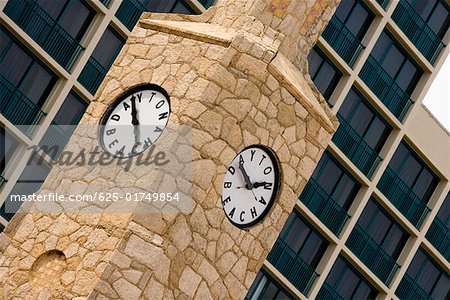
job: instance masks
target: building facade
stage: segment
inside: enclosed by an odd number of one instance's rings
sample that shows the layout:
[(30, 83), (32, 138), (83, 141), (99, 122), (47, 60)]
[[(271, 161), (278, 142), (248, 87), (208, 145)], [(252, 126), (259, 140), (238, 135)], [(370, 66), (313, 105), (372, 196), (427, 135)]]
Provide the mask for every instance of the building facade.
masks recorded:
[[(450, 140), (448, 132), (441, 128), (421, 103), (430, 85), (448, 54), (449, 4), (441, 0), (362, 1), (342, 0), (329, 24), (308, 56), (310, 76), (338, 119), (340, 126), (318, 163), (317, 167), (306, 185), (253, 283), (244, 283), (249, 289), (246, 298), (355, 299), (367, 298), (388, 299), (443, 299), (449, 296), (450, 202), (449, 191), (450, 163), (448, 155)], [(3, 170), (0, 200), (5, 201), (10, 193), (29, 193), (35, 190), (21, 190), (20, 181), (30, 180), (29, 176), (45, 177), (51, 169), (27, 170), (26, 160), (22, 158), (28, 145), (45, 138), (46, 132), (41, 128), (33, 132), (23, 132), (13, 124), (77, 124), (139, 17), (134, 1), (69, 1), (53, 11), (45, 7), (46, 1), (2, 1), (2, 28), (1, 67), (2, 84), (8, 93), (2, 100), (1, 122), (18, 137), (6, 151), (16, 152), (13, 162), (2, 161)], [(198, 13), (212, 3), (183, 2), (171, 3), (150, 1), (144, 4), (152, 10)], [(71, 4), (78, 8), (80, 21), (69, 24), (65, 21)], [(303, 151), (314, 158), (323, 152), (319, 146), (307, 142)], [(25, 66), (7, 66), (8, 62), (15, 62), (8, 55), (20, 56)], [(11, 95), (26, 104), (14, 108), (7, 99)], [(45, 30), (53, 22), (57, 33), (52, 39)], [(12, 216), (3, 210), (0, 222), (5, 226)], [(33, 82), (33, 73), (44, 78), (37, 83)], [(67, 43), (63, 51), (55, 46), (55, 38), (58, 45)], [(35, 18), (30, 13), (31, 9), (38, 12)], [(45, 28), (37, 33), (36, 28)]]

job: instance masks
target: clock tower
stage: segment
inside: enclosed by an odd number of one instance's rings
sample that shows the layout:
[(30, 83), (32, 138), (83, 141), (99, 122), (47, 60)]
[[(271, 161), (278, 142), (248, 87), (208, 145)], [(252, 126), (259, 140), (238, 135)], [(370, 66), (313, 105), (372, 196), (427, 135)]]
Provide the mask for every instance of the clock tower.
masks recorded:
[[(107, 211), (100, 204), (94, 212), (83, 213), (73, 211), (49, 213), (27, 211), (27, 202), (13, 219), (1, 237), (0, 290), (4, 299), (243, 299), (251, 285), (311, 174), (339, 124), (307, 74), (307, 55), (334, 12), (339, 0), (219, 0), (216, 6), (198, 16), (147, 13), (143, 15), (98, 91), (66, 149), (75, 149), (88, 140), (104, 151), (116, 154), (122, 147), (146, 154), (150, 149), (137, 147), (147, 138), (143, 120), (150, 120), (146, 125), (157, 125), (163, 132), (151, 142), (157, 146), (170, 126), (189, 127), (191, 160), (190, 178), (181, 180), (174, 175), (169, 182), (177, 190), (188, 190), (193, 199), (189, 208), (176, 211), (159, 210)], [(76, 167), (55, 166), (41, 189), (41, 195), (55, 190), (65, 194), (101, 193), (119, 189), (123, 192), (150, 194), (156, 192), (154, 186), (142, 183), (142, 179), (156, 169), (155, 165), (105, 166), (97, 164)], [(86, 126), (116, 126), (116, 119), (129, 120), (131, 131), (120, 138), (108, 140), (107, 127), (91, 133)], [(158, 101), (152, 102), (152, 93), (157, 93)], [(158, 123), (149, 118), (153, 113)], [(256, 202), (248, 207), (248, 201)]]

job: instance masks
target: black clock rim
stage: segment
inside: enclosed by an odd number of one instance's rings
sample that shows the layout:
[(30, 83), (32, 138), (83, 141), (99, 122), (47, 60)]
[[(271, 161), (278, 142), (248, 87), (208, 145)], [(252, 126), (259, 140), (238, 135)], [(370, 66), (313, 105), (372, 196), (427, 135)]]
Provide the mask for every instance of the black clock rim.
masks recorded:
[[(165, 96), (168, 102), (169, 106), (169, 114), (167, 122), (168, 124), (171, 114), (171, 104), (170, 97), (168, 93), (164, 88), (159, 85), (152, 83), (145, 83), (134, 86), (117, 96), (115, 100), (109, 105), (103, 114), (100, 120), (99, 125), (100, 125), (97, 134), (99, 138), (102, 149), (113, 157), (116, 158), (121, 158), (121, 156), (113, 155), (106, 149), (103, 138), (103, 131), (107, 121), (111, 113), (117, 106), (119, 104), (126, 98), (135, 93), (144, 90), (154, 90), (160, 92), (164, 96)], [(145, 150), (138, 153), (124, 157), (122, 158), (131, 158), (138, 155), (142, 154)], [(155, 140), (153, 144), (157, 141)]]
[(275, 178), (274, 191), (270, 199), (266, 209), (263, 213), (250, 223), (244, 224), (239, 224), (230, 219), (225, 210), (223, 204), (221, 205), (225, 215), (232, 225), (240, 229), (247, 229), (261, 222), (271, 211), (278, 195), (279, 190), (281, 182), (281, 176), (279, 160), (275, 152), (270, 147), (260, 144), (254, 144), (244, 148), (234, 157), (232, 161), (241, 153), (251, 148), (258, 148), (264, 151), (269, 157), (272, 161), (274, 166)]

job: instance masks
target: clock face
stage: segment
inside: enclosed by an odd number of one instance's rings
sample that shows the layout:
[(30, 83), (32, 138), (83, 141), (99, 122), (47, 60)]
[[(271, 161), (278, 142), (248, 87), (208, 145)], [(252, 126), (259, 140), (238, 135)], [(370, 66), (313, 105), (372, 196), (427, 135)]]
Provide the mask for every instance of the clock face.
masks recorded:
[(130, 157), (139, 154), (156, 142), (166, 126), (170, 115), (170, 100), (168, 94), (160, 87), (156, 85), (147, 85), (134, 88), (127, 92), (111, 105), (102, 119), (100, 135), (101, 144), (105, 151), (116, 157)]
[(232, 224), (240, 228), (252, 226), (262, 220), (270, 210), (274, 202), (278, 192), (280, 182), (280, 178), (278, 162), (275, 156), (271, 150), (261, 145), (252, 145), (241, 151), (233, 160), (228, 169), (224, 179), (221, 202), (226, 215)]

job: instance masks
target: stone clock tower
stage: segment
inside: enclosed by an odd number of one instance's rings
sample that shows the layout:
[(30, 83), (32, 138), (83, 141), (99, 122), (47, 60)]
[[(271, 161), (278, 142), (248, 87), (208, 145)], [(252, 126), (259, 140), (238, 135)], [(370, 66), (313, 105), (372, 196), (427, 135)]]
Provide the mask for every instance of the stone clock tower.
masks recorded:
[[(114, 101), (131, 89), (146, 84), (153, 84), (162, 88), (170, 98), (171, 112), (167, 126), (184, 125), (192, 127), (192, 170), (188, 182), (193, 203), (188, 210), (176, 212), (158, 211), (110, 212), (99, 207), (94, 212), (26, 212), (26, 203), (1, 236), (0, 291), (4, 299), (243, 299), (251, 285), (305, 185), (338, 125), (337, 121), (307, 75), (307, 55), (334, 12), (338, 0), (219, 0), (217, 5), (200, 16), (144, 14), (109, 72), (68, 145), (68, 149), (76, 148), (88, 139), (98, 144), (98, 137), (82, 129), (88, 125), (98, 125)], [(274, 203), (266, 217), (250, 227), (242, 229), (232, 225), (222, 209), (221, 197), (224, 177), (236, 154), (250, 145), (263, 145), (275, 152), (279, 166), (280, 186)], [(122, 166), (94, 166), (77, 167), (55, 166), (42, 187), (41, 195), (50, 191), (88, 193), (103, 192), (116, 189), (123, 191), (154, 192), (153, 186), (138, 183), (155, 166), (139, 165), (127, 170)], [(177, 188), (186, 183), (175, 179), (170, 182)]]

